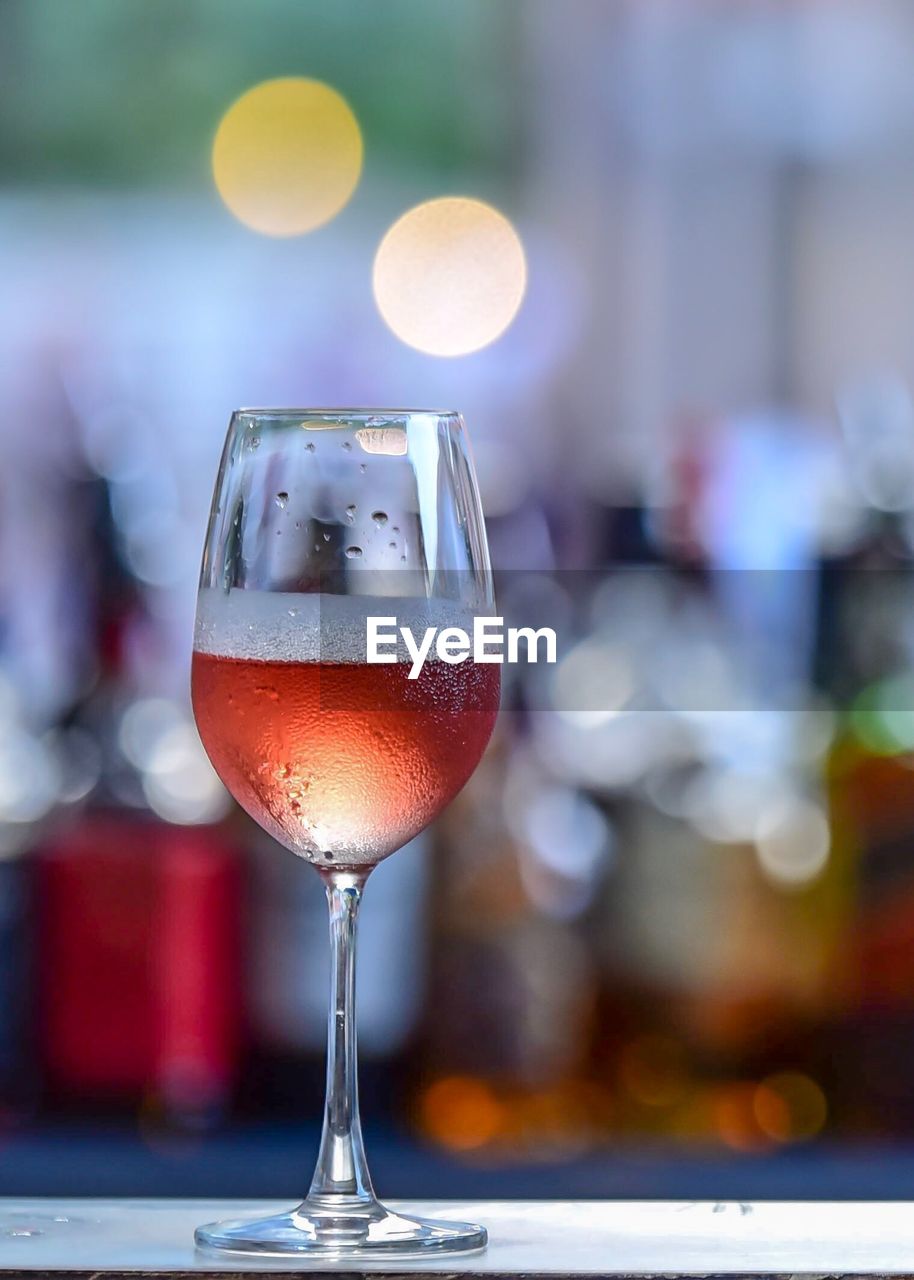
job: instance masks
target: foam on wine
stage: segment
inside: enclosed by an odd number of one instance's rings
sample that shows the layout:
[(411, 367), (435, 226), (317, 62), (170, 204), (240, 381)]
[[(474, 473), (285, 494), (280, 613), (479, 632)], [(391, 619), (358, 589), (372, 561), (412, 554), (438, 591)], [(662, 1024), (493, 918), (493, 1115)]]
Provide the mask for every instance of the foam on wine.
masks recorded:
[[(304, 594), (232, 589), (229, 593), (213, 588), (203, 588), (199, 595), (194, 646), (197, 651), (220, 657), (292, 662), (313, 662), (362, 663), (366, 661), (366, 624), (368, 617), (396, 617), (398, 626), (406, 626), (417, 636), (428, 629), (458, 626), (472, 632), (474, 612), (461, 603), (444, 599), (377, 595), (349, 596), (318, 593)], [(399, 662), (412, 662), (402, 641), (396, 650)]]

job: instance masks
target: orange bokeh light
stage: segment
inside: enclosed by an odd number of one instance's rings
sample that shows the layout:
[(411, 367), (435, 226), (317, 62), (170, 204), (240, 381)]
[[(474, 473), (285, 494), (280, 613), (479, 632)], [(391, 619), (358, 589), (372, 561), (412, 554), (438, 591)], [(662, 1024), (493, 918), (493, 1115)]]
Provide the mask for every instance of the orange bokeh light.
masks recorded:
[(421, 1108), (423, 1127), (430, 1137), (444, 1145), (456, 1150), (471, 1150), (484, 1145), (497, 1135), (502, 1119), (502, 1109), (491, 1088), (483, 1081), (466, 1076), (451, 1076), (440, 1079), (429, 1086), (422, 1097)]

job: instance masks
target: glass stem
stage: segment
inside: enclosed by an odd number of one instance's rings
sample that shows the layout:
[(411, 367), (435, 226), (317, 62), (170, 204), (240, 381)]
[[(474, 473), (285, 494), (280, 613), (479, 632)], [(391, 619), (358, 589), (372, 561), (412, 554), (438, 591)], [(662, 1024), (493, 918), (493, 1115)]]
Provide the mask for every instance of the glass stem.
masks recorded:
[(355, 1003), (356, 934), (359, 905), (367, 873), (323, 871), (329, 908), (331, 951), (331, 983), (328, 1028), (326, 1098), (320, 1151), (309, 1194), (309, 1200), (332, 1198), (337, 1205), (341, 1197), (364, 1204), (376, 1201), (365, 1157), (359, 1116)]

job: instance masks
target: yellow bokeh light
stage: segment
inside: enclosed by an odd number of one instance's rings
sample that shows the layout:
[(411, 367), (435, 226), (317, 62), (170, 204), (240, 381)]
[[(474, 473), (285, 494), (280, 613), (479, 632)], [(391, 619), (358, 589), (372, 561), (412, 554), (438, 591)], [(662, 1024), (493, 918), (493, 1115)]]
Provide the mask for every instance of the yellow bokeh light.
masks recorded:
[(785, 1071), (770, 1076), (760, 1083), (755, 1093), (753, 1107), (760, 1128), (771, 1138), (784, 1143), (808, 1140), (818, 1135), (825, 1125), (828, 1114), (828, 1104), (822, 1089), (813, 1079), (799, 1072)]
[(435, 356), (460, 356), (480, 349), (499, 337), (515, 317), (525, 293), (527, 270), (523, 246), (512, 224), (497, 210), (480, 200), (447, 196), (424, 203), (409, 210), (388, 230), (376, 253), (373, 276), (374, 295), (381, 314), (393, 332), (408, 345)]
[(329, 221), (344, 207), (355, 189), (361, 172), (363, 148), (361, 133), (352, 110), (340, 94), (322, 82), (307, 78), (291, 77), (265, 81), (248, 90), (229, 107), (218, 126), (212, 149), (213, 176), (220, 195), (232, 214), (251, 229), (270, 236), (285, 237), (303, 234)]

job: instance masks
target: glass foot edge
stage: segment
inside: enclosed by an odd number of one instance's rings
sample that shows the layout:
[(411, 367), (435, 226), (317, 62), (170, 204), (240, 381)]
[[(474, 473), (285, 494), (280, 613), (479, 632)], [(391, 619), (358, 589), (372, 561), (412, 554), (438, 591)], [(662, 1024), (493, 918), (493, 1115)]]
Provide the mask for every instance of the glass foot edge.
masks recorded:
[(289, 1212), (261, 1219), (219, 1222), (202, 1225), (195, 1230), (195, 1243), (198, 1248), (211, 1251), (286, 1257), (295, 1255), (332, 1258), (409, 1257), (423, 1254), (479, 1251), (487, 1246), (487, 1231), (477, 1224), (417, 1218), (382, 1210), (378, 1215), (309, 1215), (307, 1206)]

